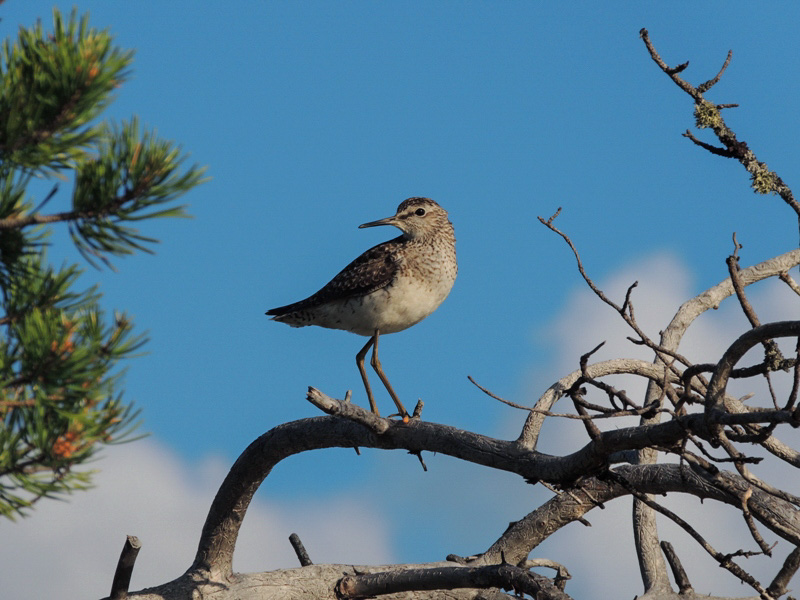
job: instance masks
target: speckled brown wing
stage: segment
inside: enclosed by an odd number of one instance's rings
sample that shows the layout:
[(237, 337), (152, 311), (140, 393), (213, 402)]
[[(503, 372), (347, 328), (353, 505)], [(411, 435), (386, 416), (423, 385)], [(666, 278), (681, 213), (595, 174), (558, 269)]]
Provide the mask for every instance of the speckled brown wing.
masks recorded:
[(393, 279), (398, 268), (395, 251), (403, 236), (377, 245), (366, 251), (344, 268), (327, 284), (312, 296), (292, 304), (271, 309), (265, 313), (270, 316), (278, 317), (302, 310), (306, 310), (337, 299), (344, 299), (349, 297), (366, 295), (388, 285)]

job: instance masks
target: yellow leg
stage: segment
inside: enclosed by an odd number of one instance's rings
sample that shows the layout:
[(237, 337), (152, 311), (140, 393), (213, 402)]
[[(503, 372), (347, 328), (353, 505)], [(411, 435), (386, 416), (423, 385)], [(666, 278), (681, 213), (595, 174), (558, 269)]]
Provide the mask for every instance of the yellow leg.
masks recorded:
[[(397, 407), (400, 415), (406, 423), (409, 419), (409, 415), (397, 396), (383, 370), (378, 357), (378, 350), (379, 330), (376, 330), (374, 335), (371, 340), (374, 341), (373, 347), (373, 351), (371, 359), (371, 364), (389, 393)], [(369, 344), (361, 351), (365, 354)], [(363, 357), (362, 364), (363, 366)]]
[(356, 357), (357, 366), (361, 375), (372, 411), (377, 416), (381, 416), (376, 405), (365, 369), (364, 362), (366, 354), (371, 346), (375, 343), (377, 335), (376, 331), (376, 335), (372, 336), (362, 349), (359, 352)]

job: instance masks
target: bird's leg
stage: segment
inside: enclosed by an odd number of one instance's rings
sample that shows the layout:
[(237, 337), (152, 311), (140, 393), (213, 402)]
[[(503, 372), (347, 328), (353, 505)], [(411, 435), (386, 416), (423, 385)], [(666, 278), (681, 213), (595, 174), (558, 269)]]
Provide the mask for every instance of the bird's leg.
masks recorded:
[(376, 330), (372, 339), (374, 340), (373, 351), (371, 359), (371, 364), (386, 388), (395, 403), (404, 422), (408, 421), (409, 416), (406, 410), (400, 401), (397, 395), (394, 391), (388, 379), (384, 373), (378, 357), (378, 350), (379, 330)]
[(368, 379), (364, 364), (365, 357), (369, 349), (376, 342), (377, 331), (376, 335), (372, 336), (365, 345), (359, 352), (356, 357), (357, 366), (361, 375), (372, 411), (376, 416), (380, 416), (371, 389)]

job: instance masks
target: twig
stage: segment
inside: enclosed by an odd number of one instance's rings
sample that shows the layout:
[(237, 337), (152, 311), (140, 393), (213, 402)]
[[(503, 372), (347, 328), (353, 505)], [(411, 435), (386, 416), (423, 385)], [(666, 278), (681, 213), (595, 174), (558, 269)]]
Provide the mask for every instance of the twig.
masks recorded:
[(749, 508), (748, 504), (753, 492), (752, 488), (748, 488), (740, 498), (742, 514), (746, 524), (753, 538), (756, 542), (763, 553), (768, 556), (772, 557), (772, 549), (775, 545), (770, 546), (765, 541), (758, 530), (755, 523)]
[(97, 210), (74, 210), (45, 215), (34, 213), (21, 216), (17, 216), (0, 219), (0, 230), (19, 229), (33, 225), (57, 223), (66, 221), (71, 223), (77, 221), (103, 218), (114, 214), (126, 203), (136, 198), (142, 190), (127, 190), (125, 193), (112, 199), (107, 205)]
[(415, 407), (411, 416), (412, 418), (419, 419), (421, 415), (422, 410), (424, 406), (424, 403), (420, 398), (415, 406)]
[[(730, 379), (737, 379), (753, 377), (759, 375), (763, 375), (772, 371), (783, 371), (797, 366), (800, 361), (800, 357), (792, 359), (784, 359), (776, 364), (770, 364), (765, 361), (748, 367), (733, 369), (730, 374)], [(686, 369), (682, 376), (683, 385), (687, 390), (691, 380), (699, 374), (705, 372), (713, 372), (717, 365), (716, 363), (698, 363)], [(694, 389), (700, 393), (704, 393), (707, 384), (701, 380), (703, 387), (699, 387), (694, 384)]]
[(133, 569), (141, 544), (138, 538), (134, 536), (128, 535), (117, 564), (109, 596), (109, 600), (125, 600), (128, 596), (128, 590)]
[[(735, 231), (733, 235), (734, 249), (734, 253), (726, 259), (732, 284), (738, 300), (745, 315), (753, 328), (760, 326), (760, 322), (752, 306), (746, 296), (741, 280), (740, 271), (738, 263), (738, 250), (742, 248), (736, 238)], [(769, 365), (783, 363), (784, 359), (776, 342), (770, 338), (762, 341), (765, 352), (765, 357), (764, 364)], [(773, 387), (771, 378), (768, 369), (764, 374), (773, 403), (774, 407), (778, 409), (778, 403), (777, 396)]]
[[(547, 410), (521, 405), (505, 399), (495, 394), (475, 381), (471, 376), (468, 376), (468, 380), (490, 397), (513, 408), (548, 417), (552, 417), (579, 420), (589, 420), (611, 418), (630, 416), (638, 416), (652, 410), (651, 407), (637, 407), (628, 410), (620, 409), (609, 410), (598, 406), (590, 405), (584, 401), (580, 402), (584, 406), (589, 406), (595, 410), (604, 411), (599, 414), (591, 415), (586, 415), (566, 413), (558, 413)], [(573, 387), (585, 383), (589, 383), (603, 389), (605, 385), (600, 382), (593, 380), (584, 380), (580, 379), (573, 384)], [(615, 388), (607, 386), (612, 390)], [(620, 394), (625, 395), (621, 392), (617, 392)]]
[(792, 278), (787, 269), (787, 271), (782, 272), (777, 276), (790, 287), (790, 289), (800, 296), (800, 285), (798, 285), (796, 281)]
[(729, 50), (728, 54), (724, 63), (717, 75), (710, 80), (697, 86), (698, 92), (702, 94), (709, 90), (714, 85), (718, 82), (722, 75), (729, 65), (731, 61), (732, 57), (732, 50)]
[(420, 451), (409, 451), (409, 454), (415, 455), (418, 459), (422, 467), (424, 472), (428, 472), (428, 469), (422, 456), (422, 452)]
[(580, 416), (584, 418), (583, 422), (589, 437), (600, 445), (602, 445), (602, 433), (597, 426), (589, 416), (585, 409), (580, 402), (580, 390), (576, 390), (571, 392), (570, 395), (576, 410)]
[(665, 364), (671, 363), (663, 355), (677, 360), (684, 364), (689, 365), (690, 361), (675, 351), (666, 348), (656, 343), (647, 336), (637, 323), (633, 313), (633, 308), (631, 300), (631, 292), (637, 286), (636, 282), (629, 286), (622, 306), (615, 303), (601, 290), (587, 274), (577, 249), (569, 236), (553, 225), (553, 221), (560, 212), (560, 208), (550, 219), (546, 220), (540, 216), (538, 220), (549, 229), (561, 237), (570, 248), (575, 258), (579, 272), (585, 282), (600, 300), (614, 309), (639, 337), (639, 341), (629, 338), (632, 342), (645, 345), (655, 351)]
[[(726, 262), (733, 287), (738, 300), (743, 311), (752, 328), (758, 327), (761, 325), (760, 321), (752, 306), (746, 296), (740, 273), (738, 251), (742, 247), (738, 242), (736, 238), (736, 234), (734, 231), (733, 235), (734, 249), (734, 253), (727, 258)], [(782, 358), (776, 344), (773, 340), (764, 340), (762, 343), (768, 353), (776, 353), (777, 358)]]
[(548, 568), (556, 570), (557, 574), (554, 580), (556, 587), (563, 591), (565, 587), (566, 581), (572, 578), (567, 568), (563, 565), (553, 560), (541, 558), (529, 559), (518, 565), (519, 567), (527, 569), (538, 568)]
[(634, 281), (628, 288), (626, 292), (625, 298), (622, 306), (620, 310), (624, 312), (628, 309), (629, 305), (632, 312), (631, 295), (633, 291), (638, 285), (638, 281)]
[(745, 481), (763, 491), (771, 495), (800, 507), (800, 497), (778, 488), (774, 487), (751, 473), (746, 465), (756, 463), (757, 459), (753, 457), (748, 457), (740, 453), (731, 442), (728, 438), (726, 433), (722, 431), (718, 439), (721, 445), (731, 457), (733, 463), (738, 471)]
[(677, 75), (690, 65), (688, 61), (674, 68), (669, 67), (663, 60), (655, 49), (650, 39), (647, 29), (643, 28), (640, 31), (640, 36), (644, 42), (651, 57), (661, 69), (667, 75), (680, 87), (688, 94), (694, 97), (699, 93), (689, 84)]
[[(615, 406), (614, 400), (618, 398), (624, 406), (627, 406), (637, 412), (641, 407), (637, 406), (627, 395), (624, 391), (618, 390), (612, 386), (596, 379), (590, 376), (587, 371), (588, 359), (606, 343), (604, 341), (589, 352), (581, 356), (579, 363), (582, 375), (580, 382), (589, 384), (603, 391), (607, 394), (610, 403), (614, 408), (615, 411), (623, 411), (624, 409)], [(573, 389), (580, 383), (576, 382), (572, 387)], [(626, 303), (629, 301), (626, 296)], [(635, 286), (631, 286), (630, 290)], [(599, 408), (601, 411), (605, 409)]]
[(53, 187), (44, 199), (33, 209), (32, 213), (36, 214), (53, 198), (58, 191), (59, 187), (59, 183), (55, 183)]
[(717, 147), (700, 140), (696, 137), (687, 129), (682, 135), (692, 141), (696, 145), (706, 150), (712, 154), (727, 158), (735, 158), (735, 154), (729, 150)]
[(679, 594), (684, 595), (693, 589), (688, 577), (682, 566), (681, 562), (671, 543), (665, 541), (661, 541), (660, 546), (669, 564), (675, 580), (679, 588)]
[(289, 536), (289, 540), (301, 565), (305, 567), (313, 564), (302, 542), (297, 533), (293, 533)]

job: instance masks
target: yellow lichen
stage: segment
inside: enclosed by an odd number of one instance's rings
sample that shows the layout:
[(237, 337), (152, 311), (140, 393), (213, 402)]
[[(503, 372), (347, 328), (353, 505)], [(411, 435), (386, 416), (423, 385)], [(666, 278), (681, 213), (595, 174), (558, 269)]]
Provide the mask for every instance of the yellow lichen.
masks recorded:
[(696, 126), (701, 129), (710, 127), (713, 128), (718, 127), (722, 125), (722, 120), (718, 108), (713, 104), (704, 100), (700, 103), (696, 104), (694, 113), (696, 121)]
[(752, 187), (756, 193), (763, 194), (773, 193), (776, 191), (777, 183), (777, 176), (763, 163), (758, 163), (757, 167), (751, 174), (751, 182)]

